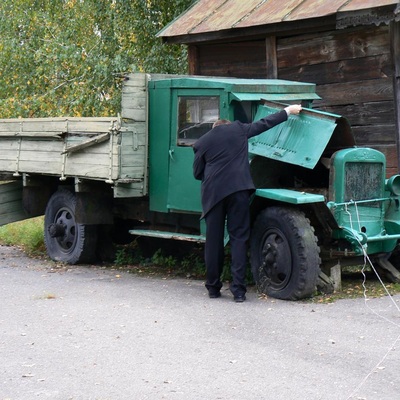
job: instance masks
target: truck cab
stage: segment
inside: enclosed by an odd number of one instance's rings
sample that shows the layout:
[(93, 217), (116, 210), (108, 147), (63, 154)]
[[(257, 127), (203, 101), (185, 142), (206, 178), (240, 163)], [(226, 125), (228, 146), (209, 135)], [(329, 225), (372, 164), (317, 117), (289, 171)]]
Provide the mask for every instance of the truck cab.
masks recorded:
[(200, 137), (211, 129), (213, 123), (218, 119), (240, 120), (242, 122), (252, 122), (257, 114), (258, 108), (264, 101), (301, 102), (305, 106), (310, 106), (312, 100), (317, 99), (314, 84), (300, 83), (276, 80), (253, 80), (221, 78), (188, 77), (156, 80), (149, 82), (149, 159), (150, 173), (149, 180), (150, 210), (162, 212), (184, 212), (201, 213), (200, 194), (200, 183), (193, 178), (192, 170), (193, 156), (192, 144)]

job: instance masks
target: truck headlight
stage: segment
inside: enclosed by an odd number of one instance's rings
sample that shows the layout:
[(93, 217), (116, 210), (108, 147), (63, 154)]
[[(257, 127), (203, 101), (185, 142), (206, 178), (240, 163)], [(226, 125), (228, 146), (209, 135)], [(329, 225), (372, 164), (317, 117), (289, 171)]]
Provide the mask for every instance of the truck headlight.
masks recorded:
[(389, 191), (393, 194), (397, 196), (399, 196), (400, 194), (400, 175), (393, 175), (393, 176), (386, 180), (385, 183), (385, 190)]

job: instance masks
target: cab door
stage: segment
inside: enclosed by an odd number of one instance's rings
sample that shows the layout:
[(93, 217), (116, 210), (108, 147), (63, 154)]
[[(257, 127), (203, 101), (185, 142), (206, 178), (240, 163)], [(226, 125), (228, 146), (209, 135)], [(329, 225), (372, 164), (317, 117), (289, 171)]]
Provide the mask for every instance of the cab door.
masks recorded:
[(194, 153), (192, 147), (196, 140), (209, 131), (216, 120), (220, 118), (221, 102), (221, 95), (219, 90), (197, 90), (192, 90), (179, 89), (173, 97), (172, 108), (172, 112), (177, 114), (171, 118), (172, 123), (171, 138), (169, 153), (169, 174), (168, 197), (168, 209), (172, 211), (196, 212), (201, 213), (200, 181), (195, 180), (193, 176), (193, 167)]

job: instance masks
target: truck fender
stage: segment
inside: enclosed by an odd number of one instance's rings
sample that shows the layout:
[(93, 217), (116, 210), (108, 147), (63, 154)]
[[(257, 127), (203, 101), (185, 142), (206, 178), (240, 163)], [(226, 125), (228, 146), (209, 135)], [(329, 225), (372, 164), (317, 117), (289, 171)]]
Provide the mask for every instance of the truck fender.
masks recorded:
[(264, 188), (262, 189), (256, 189), (255, 196), (290, 204), (307, 204), (314, 203), (325, 202), (324, 196), (319, 194), (313, 194), (305, 192), (286, 189), (277, 189)]

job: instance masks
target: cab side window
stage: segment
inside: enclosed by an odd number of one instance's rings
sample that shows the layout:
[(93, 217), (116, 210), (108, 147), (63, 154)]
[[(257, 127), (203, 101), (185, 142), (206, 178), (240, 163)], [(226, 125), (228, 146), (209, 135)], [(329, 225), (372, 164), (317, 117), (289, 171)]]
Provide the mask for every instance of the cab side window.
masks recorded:
[(211, 129), (214, 122), (219, 119), (219, 96), (180, 96), (178, 99), (178, 123), (177, 142), (178, 146), (190, 146), (199, 138)]

